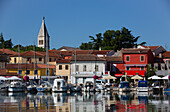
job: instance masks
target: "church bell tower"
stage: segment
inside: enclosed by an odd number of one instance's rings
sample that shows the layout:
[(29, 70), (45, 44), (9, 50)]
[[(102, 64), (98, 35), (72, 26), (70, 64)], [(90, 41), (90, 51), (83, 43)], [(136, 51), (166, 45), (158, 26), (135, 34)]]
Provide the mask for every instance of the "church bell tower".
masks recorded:
[(45, 51), (47, 46), (48, 51), (50, 49), (50, 45), (49, 40), (50, 37), (47, 30), (45, 23), (45, 17), (43, 17), (42, 24), (39, 32), (38, 39), (38, 47), (46, 48), (45, 49)]

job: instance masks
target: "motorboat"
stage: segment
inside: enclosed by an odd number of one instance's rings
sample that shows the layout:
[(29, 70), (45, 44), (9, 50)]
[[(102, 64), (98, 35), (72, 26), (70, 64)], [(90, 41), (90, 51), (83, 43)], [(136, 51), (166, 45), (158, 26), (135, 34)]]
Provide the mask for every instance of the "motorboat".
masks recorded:
[(26, 88), (25, 84), (24, 84), (20, 81), (12, 81), (9, 86), (8, 89), (9, 92), (22, 92), (26, 90)]
[(7, 92), (8, 91), (9, 83), (3, 82), (5, 81), (0, 81), (0, 92)]
[(163, 88), (164, 93), (170, 93), (170, 82), (167, 82), (164, 87), (164, 90)]
[(38, 92), (51, 92), (52, 86), (48, 81), (45, 81), (41, 82), (42, 83), (38, 86), (36, 87), (38, 88), (36, 88)]
[(147, 81), (138, 81), (138, 85), (137, 90), (139, 92), (148, 92), (149, 91), (149, 87), (148, 86)]
[(30, 92), (37, 92), (37, 86), (35, 84), (31, 84), (27, 86), (27, 91)]
[(73, 86), (73, 84), (70, 88), (70, 92), (81, 92), (82, 90), (83, 89), (79, 86), (75, 86), (77, 85)]
[(130, 92), (130, 87), (129, 82), (125, 81), (124, 81), (120, 83), (119, 88), (119, 92)]
[(68, 88), (66, 85), (66, 84), (64, 79), (55, 79), (53, 83), (52, 91), (55, 92), (67, 92)]
[(84, 91), (87, 92), (93, 92), (94, 91), (93, 86), (93, 82), (91, 81), (86, 81), (84, 88)]

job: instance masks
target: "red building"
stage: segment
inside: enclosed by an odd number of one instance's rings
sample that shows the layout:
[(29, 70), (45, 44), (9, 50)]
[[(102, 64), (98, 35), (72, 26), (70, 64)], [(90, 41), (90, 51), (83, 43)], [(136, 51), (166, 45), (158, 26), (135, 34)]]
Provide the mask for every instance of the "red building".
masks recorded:
[(122, 76), (124, 72), (127, 73), (127, 76), (132, 76), (137, 74), (143, 76), (144, 76), (147, 70), (147, 65), (149, 64), (153, 64), (154, 62), (154, 57), (152, 51), (149, 49), (142, 49), (132, 48), (128, 48), (126, 49), (122, 49), (121, 52), (122, 52), (121, 56), (117, 57), (111, 57), (113, 58), (109, 57), (111, 58), (108, 57), (106, 58), (107, 62), (107, 69), (109, 72), (109, 69), (112, 76), (113, 74), (118, 77)]
[(152, 51), (149, 49), (142, 49), (131, 48), (127, 49), (122, 49), (122, 53), (124, 64), (125, 74), (126, 72), (128, 76), (132, 76), (137, 74), (143, 76), (144, 76), (147, 70), (147, 65), (149, 64), (153, 64), (154, 62), (154, 57)]

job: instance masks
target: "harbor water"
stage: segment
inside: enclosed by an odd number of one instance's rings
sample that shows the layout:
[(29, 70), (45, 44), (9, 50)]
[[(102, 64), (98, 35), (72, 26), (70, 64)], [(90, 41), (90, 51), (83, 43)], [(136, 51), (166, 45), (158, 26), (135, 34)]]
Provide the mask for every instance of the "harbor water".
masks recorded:
[(126, 93), (113, 93), (115, 92), (107, 93), (108, 92), (101, 93), (95, 92), (97, 93), (84, 93), (86, 92), (80, 93), (49, 93), (51, 92), (43, 93), (40, 92), (36, 93), (29, 93), (19, 92), (15, 93), (7, 92), (1, 92), (0, 95), (0, 111), (3, 112), (169, 112), (170, 110), (170, 94), (155, 94), (146, 92), (134, 93), (136, 92)]

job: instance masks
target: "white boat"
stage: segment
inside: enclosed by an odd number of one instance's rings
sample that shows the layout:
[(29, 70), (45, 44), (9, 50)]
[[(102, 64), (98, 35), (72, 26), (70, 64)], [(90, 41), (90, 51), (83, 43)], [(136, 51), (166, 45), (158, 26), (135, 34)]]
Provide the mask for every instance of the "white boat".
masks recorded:
[(26, 86), (20, 81), (12, 81), (9, 86), (8, 89), (9, 92), (22, 92), (26, 90)]
[(52, 86), (48, 81), (44, 81), (38, 86), (36, 87), (38, 88), (36, 88), (38, 92), (50, 92), (52, 88)]
[(148, 89), (147, 81), (138, 81), (138, 85), (137, 90), (139, 92), (148, 92), (149, 88)]
[(66, 85), (65, 80), (63, 79), (55, 79), (53, 84), (52, 91), (55, 92), (67, 92), (68, 88)]
[(27, 87), (27, 91), (30, 92), (36, 92), (38, 90), (36, 88), (37, 86), (33, 84), (32, 84), (28, 86)]
[(0, 92), (7, 92), (8, 91), (9, 83), (4, 83), (6, 82), (2, 81), (0, 83)]

